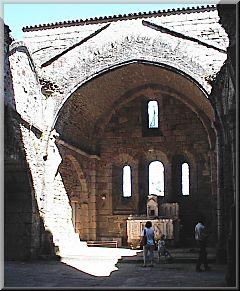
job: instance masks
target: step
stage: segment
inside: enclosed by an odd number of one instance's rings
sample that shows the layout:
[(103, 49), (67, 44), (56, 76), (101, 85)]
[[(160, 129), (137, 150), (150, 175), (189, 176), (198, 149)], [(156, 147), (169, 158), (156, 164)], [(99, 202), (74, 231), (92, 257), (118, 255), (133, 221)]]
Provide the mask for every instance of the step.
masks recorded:
[[(165, 261), (165, 259), (164, 258), (160, 259), (160, 262), (175, 263), (196, 263), (197, 259), (197, 256), (196, 258), (172, 257), (174, 258), (170, 261)], [(142, 264), (143, 262), (143, 257), (141, 257), (137, 259), (131, 258), (123, 258), (119, 259), (118, 263), (124, 263), (128, 264), (131, 263), (138, 264)], [(208, 257), (208, 262), (211, 263), (216, 263), (216, 259), (211, 257)], [(158, 258), (155, 255), (154, 259), (156, 262)]]
[[(196, 250), (182, 249), (169, 249), (170, 252), (173, 258), (172, 262), (177, 263), (195, 263), (198, 258), (198, 251)], [(136, 256), (130, 257), (123, 257), (118, 261), (121, 263), (142, 263), (143, 259), (143, 251), (139, 251)], [(209, 262), (213, 263), (216, 262), (216, 255), (214, 251), (214, 249), (211, 249), (207, 250), (208, 254), (207, 257)], [(156, 260), (158, 259), (158, 255), (157, 251), (154, 251), (154, 259)], [(166, 260), (162, 258), (161, 261), (162, 261)]]

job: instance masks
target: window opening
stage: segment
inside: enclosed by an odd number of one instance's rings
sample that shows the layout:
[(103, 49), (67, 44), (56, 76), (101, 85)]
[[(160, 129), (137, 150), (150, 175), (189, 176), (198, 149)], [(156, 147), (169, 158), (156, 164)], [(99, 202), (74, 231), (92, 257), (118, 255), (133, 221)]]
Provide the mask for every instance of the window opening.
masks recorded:
[(149, 128), (158, 128), (158, 102), (156, 101), (149, 101), (148, 106), (148, 116)]
[(149, 194), (155, 194), (159, 196), (164, 196), (164, 167), (161, 161), (154, 161), (150, 163), (149, 168)]
[(129, 167), (128, 165), (123, 167), (123, 197), (131, 197), (132, 193), (131, 186), (131, 170), (130, 165)]
[(187, 163), (183, 163), (182, 166), (182, 194), (185, 195), (189, 195), (189, 184), (190, 186), (189, 181), (189, 165)]

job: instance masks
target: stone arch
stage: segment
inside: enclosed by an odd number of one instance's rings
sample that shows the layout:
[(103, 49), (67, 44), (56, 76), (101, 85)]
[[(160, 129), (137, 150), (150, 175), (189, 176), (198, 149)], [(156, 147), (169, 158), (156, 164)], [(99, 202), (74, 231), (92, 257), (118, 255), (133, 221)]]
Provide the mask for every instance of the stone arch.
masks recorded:
[[(207, 131), (211, 147), (215, 146), (215, 134), (213, 127), (214, 114), (206, 93), (201, 86), (192, 80), (192, 78), (184, 76), (179, 72), (174, 72), (169, 69), (163, 68), (159, 64), (147, 63), (143, 61), (135, 63), (121, 64), (121, 66), (112, 68), (104, 74), (98, 73), (97, 77), (92, 77), (91, 81), (78, 85), (74, 92), (69, 92), (61, 106), (56, 114), (54, 124), (59, 132), (63, 132), (63, 127), (68, 128), (68, 125), (62, 123), (61, 116), (68, 116), (72, 118), (77, 118), (77, 114), (84, 117), (84, 122), (81, 122), (81, 131), (94, 132), (94, 140), (92, 140), (93, 147), (90, 151), (96, 150), (96, 143), (105, 127), (108, 123), (111, 117), (116, 110), (124, 104), (136, 98), (141, 94), (162, 94), (167, 94), (182, 101), (193, 111), (197, 114)], [(120, 79), (123, 74), (134, 74), (131, 83), (125, 79), (126, 85), (123, 91)], [(95, 104), (99, 109), (95, 115), (89, 114), (91, 111), (91, 105), (86, 103), (91, 98), (95, 98)], [(72, 115), (71, 108), (71, 103), (74, 103), (81, 98), (81, 108)], [(113, 83), (115, 90), (110, 93), (115, 95), (108, 99), (109, 93), (104, 86)], [(99, 87), (101, 82), (102, 93), (98, 91), (98, 95), (97, 101), (92, 87)], [(182, 85), (182, 90), (189, 92), (187, 96), (183, 91), (180, 92), (177, 85), (180, 81)], [(82, 139), (82, 143), (86, 143), (88, 139), (84, 140), (82, 135), (79, 130), (79, 136), (78, 140)], [(169, 79), (174, 80), (169, 84)], [(161, 86), (157, 82), (162, 82)], [(156, 78), (155, 83), (153, 78)]]
[(86, 179), (83, 171), (81, 167), (79, 162), (78, 161), (73, 155), (69, 154), (68, 154), (63, 158), (69, 159), (71, 162), (76, 172), (80, 182), (82, 186), (82, 189), (84, 193), (88, 193), (88, 189)]
[(143, 154), (144, 154), (146, 160), (150, 163), (155, 160), (159, 160), (160, 161), (165, 165), (167, 165), (169, 162), (168, 154), (165, 149), (157, 148), (150, 147), (150, 148), (146, 150)]
[(62, 168), (64, 164), (69, 162), (73, 170), (71, 177), (75, 176), (77, 179), (77, 184), (73, 188), (72, 185), (73, 184), (71, 181), (71, 191), (69, 188), (68, 194), (69, 198), (69, 202), (72, 208), (72, 219), (74, 228), (76, 233), (79, 233), (80, 239), (84, 240), (88, 239), (89, 221), (89, 200), (88, 189), (86, 179), (84, 173), (80, 164), (76, 157), (71, 154), (66, 154), (63, 158)]
[[(192, 76), (209, 94), (211, 90), (211, 86), (207, 81), (207, 77), (219, 71), (226, 57), (226, 53), (221, 52), (198, 44), (194, 44), (190, 41), (170, 36), (166, 34), (157, 32), (143, 26), (141, 20), (135, 27), (134, 31), (124, 30), (119, 26), (117, 29), (121, 30), (121, 34), (111, 35), (111, 39), (108, 37), (104, 38), (105, 33), (109, 33), (114, 27), (112, 24), (106, 31), (102, 33), (101, 41), (97, 44), (90, 42), (83, 52), (80, 47), (76, 50), (76, 54), (73, 58), (71, 55), (71, 63), (74, 64), (74, 68), (70, 65), (67, 69), (69, 77), (62, 81), (66, 82), (66, 87), (63, 83), (64, 92), (64, 96), (70, 95), (81, 85), (96, 76), (119, 66), (132, 62), (144, 61), (156, 63), (160, 63), (167, 66), (171, 66), (177, 70), (184, 72), (187, 75)], [(61, 66), (67, 65), (69, 61), (66, 55), (61, 62)], [(214, 55), (213, 59), (209, 59), (210, 55)], [(210, 62), (214, 65), (212, 67), (208, 66)], [(205, 54), (208, 58), (204, 58)], [(72, 84), (70, 88), (68, 84)], [(54, 61), (57, 63), (61, 61)]]
[(113, 158), (111, 164), (115, 164), (119, 166), (126, 164), (130, 164), (133, 165), (137, 164), (137, 161), (135, 157), (134, 156), (127, 153), (120, 153), (118, 154), (114, 157)]
[(163, 197), (159, 197), (159, 200), (164, 201), (166, 200), (169, 195), (171, 183), (170, 185), (171, 178), (170, 171), (170, 165), (169, 154), (165, 147), (164, 146), (160, 146), (156, 147), (151, 146), (151, 147), (146, 149), (143, 154), (146, 168), (146, 177), (145, 177), (147, 185), (149, 186), (149, 165), (154, 161), (159, 161), (163, 164), (164, 168), (164, 183), (165, 187), (164, 192), (165, 193)]
[[(189, 164), (191, 173), (190, 171), (191, 178), (190, 176), (191, 189), (193, 193), (195, 193), (197, 188), (197, 162), (194, 153), (189, 150), (185, 149), (184, 148), (181, 152), (179, 151), (174, 152), (176, 153), (171, 154), (170, 161), (171, 159), (171, 167), (173, 164), (173, 162), (176, 157), (177, 159), (177, 161), (181, 163), (184, 161), (185, 161)], [(173, 192), (171, 197), (175, 196)]]
[[(206, 99), (209, 93), (203, 85), (195, 78), (190, 74), (188, 74), (183, 70), (174, 66), (169, 64), (156, 61), (152, 61), (147, 59), (129, 59), (125, 61), (121, 62), (117, 62), (106, 67), (105, 69), (97, 71), (94, 74), (87, 76), (81, 80), (77, 79), (72, 87), (67, 87), (67, 91), (64, 95), (61, 102), (56, 110), (52, 128), (54, 127), (59, 115), (61, 109), (69, 98), (81, 87), (98, 78), (99, 77), (112, 72), (126, 66), (134, 64), (140, 64), (151, 65), (155, 67), (161, 68), (178, 74), (187, 79), (192, 83), (196, 85), (198, 89), (202, 92)], [(120, 99), (115, 105), (120, 105), (121, 101)], [(166, 90), (170, 90), (166, 86)], [(124, 94), (121, 98), (124, 99)], [(126, 95), (130, 95), (127, 92)]]
[[(157, 84), (149, 84), (137, 87), (132, 90), (128, 91), (116, 101), (112, 107), (112, 111), (102, 118), (98, 120), (97, 124), (101, 125), (101, 127), (97, 126), (100, 133), (109, 121), (118, 108), (131, 101), (139, 97), (137, 96), (146, 94), (146, 98), (154, 98), (157, 94), (164, 95), (168, 95), (177, 99), (181, 101), (192, 111), (199, 117), (207, 133), (209, 141), (210, 148), (214, 148), (216, 139), (216, 130), (214, 124), (215, 117), (214, 114), (213, 109), (209, 101), (207, 100), (208, 96), (206, 92), (202, 91), (198, 84), (194, 82), (192, 83), (204, 94), (199, 94), (199, 99), (197, 104), (190, 100), (185, 97), (184, 94), (179, 94), (179, 92), (173, 91), (170, 87), (166, 86), (161, 86)], [(161, 115), (161, 110), (159, 114)]]
[[(208, 98), (209, 86), (205, 81), (203, 71), (196, 73), (183, 66), (166, 61), (156, 57), (155, 59), (147, 56), (140, 50), (140, 54), (133, 57), (130, 53), (125, 59), (118, 59), (114, 58), (109, 62), (109, 55), (106, 59), (106, 65), (99, 62), (99, 66), (93, 69), (90, 63), (88, 73), (82, 73), (80, 77), (73, 76), (73, 83), (70, 87), (66, 86), (64, 99), (60, 105), (61, 106), (55, 116), (54, 126), (56, 126), (57, 131), (61, 133), (66, 140), (70, 140), (68, 135), (64, 137), (65, 129), (72, 131), (68, 124), (64, 129), (61, 123), (61, 118), (68, 116), (76, 120), (77, 116), (81, 116), (81, 128), (75, 138), (71, 136), (72, 141), (78, 143), (75, 145), (89, 153), (98, 154), (97, 142), (101, 139), (101, 134), (111, 118), (118, 108), (142, 94), (147, 94), (147, 96), (153, 96), (159, 92), (162, 94), (171, 96), (179, 100), (183, 101), (185, 105), (193, 111), (201, 121), (205, 128), (209, 140), (210, 147), (214, 148), (215, 144), (214, 119), (214, 113)], [(88, 105), (86, 100), (94, 100), (94, 104), (98, 111), (96, 115), (81, 111), (73, 116), (70, 103), (77, 100), (81, 101), (78, 106), (85, 109)], [(108, 91), (104, 89), (104, 84), (111, 85), (114, 80), (113, 86), (114, 88), (112, 98), (106, 99)], [(159, 80), (151, 80), (156, 76), (160, 76), (161, 82), (165, 74), (171, 83), (164, 82), (159, 85)], [(125, 73), (129, 77), (132, 72), (132, 84), (126, 82), (127, 76), (124, 80)], [(184, 86), (182, 90), (177, 87), (179, 83)], [(92, 88), (99, 88), (100, 83), (103, 92)], [(104, 60), (104, 50), (100, 53)], [(118, 83), (116, 82), (123, 77), (123, 81)], [(119, 92), (114, 92), (115, 88), (119, 88)], [(84, 145), (88, 143), (92, 145), (88, 147)], [(146, 194), (145, 188), (141, 193)], [(196, 75), (200, 73), (201, 77)], [(82, 112), (86, 114), (83, 117)], [(87, 121), (85, 126), (84, 124), (85, 120)], [(87, 136), (84, 140), (84, 134)], [(190, 93), (187, 96), (186, 92)], [(89, 136), (94, 138), (88, 138)]]

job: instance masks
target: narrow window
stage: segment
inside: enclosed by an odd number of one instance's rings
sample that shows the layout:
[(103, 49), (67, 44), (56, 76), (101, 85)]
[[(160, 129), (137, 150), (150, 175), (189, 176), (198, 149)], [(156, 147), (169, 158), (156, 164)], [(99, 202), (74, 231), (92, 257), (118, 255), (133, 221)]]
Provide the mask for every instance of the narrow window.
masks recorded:
[(148, 116), (149, 128), (158, 128), (158, 102), (156, 101), (149, 101), (148, 106)]
[(159, 196), (164, 196), (164, 167), (161, 161), (154, 161), (150, 163), (149, 168), (149, 194), (155, 194)]
[(182, 166), (182, 194), (185, 195), (189, 195), (189, 165), (187, 163), (183, 163)]
[(123, 167), (123, 197), (131, 197), (132, 193), (131, 186), (131, 170), (130, 165), (129, 167), (128, 165)]

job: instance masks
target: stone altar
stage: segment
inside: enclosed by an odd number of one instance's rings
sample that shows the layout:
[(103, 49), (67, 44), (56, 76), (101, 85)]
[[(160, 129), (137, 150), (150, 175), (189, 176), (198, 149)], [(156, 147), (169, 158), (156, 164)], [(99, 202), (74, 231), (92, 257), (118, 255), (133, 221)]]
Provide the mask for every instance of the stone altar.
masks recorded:
[[(154, 229), (155, 239), (156, 241), (159, 240), (161, 235), (163, 234), (166, 236), (166, 240), (168, 240), (169, 244), (174, 245), (179, 241), (179, 230), (180, 226), (179, 213), (179, 207), (178, 203), (162, 203), (158, 208), (157, 200), (154, 196), (149, 194), (147, 204), (147, 215), (138, 216), (130, 215), (127, 220), (127, 236), (128, 246), (132, 248), (138, 248), (141, 246), (139, 245), (141, 234), (147, 221), (151, 221)], [(158, 217), (158, 213), (160, 214)], [(160, 209), (160, 211), (157, 210)]]

